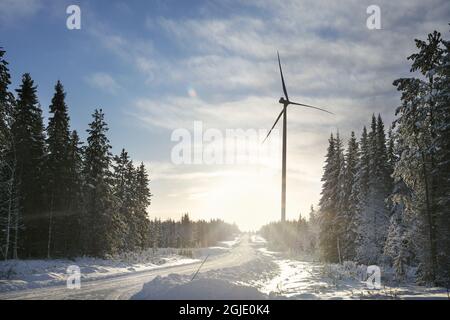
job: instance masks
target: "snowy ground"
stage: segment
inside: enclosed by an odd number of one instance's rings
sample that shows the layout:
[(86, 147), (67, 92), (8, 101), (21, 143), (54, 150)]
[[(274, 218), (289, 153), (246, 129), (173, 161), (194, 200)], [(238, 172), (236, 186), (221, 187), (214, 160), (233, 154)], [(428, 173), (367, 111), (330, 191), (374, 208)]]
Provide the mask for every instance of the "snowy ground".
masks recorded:
[[(77, 265), (80, 269), (82, 282), (95, 280), (100, 278), (113, 277), (135, 272), (139, 272), (188, 264), (197, 263), (207, 256), (219, 255), (228, 252), (231, 248), (239, 243), (239, 236), (233, 240), (221, 242), (216, 247), (189, 249), (182, 250), (170, 248), (166, 249), (148, 250), (138, 253), (129, 253), (123, 254), (107, 259), (101, 259), (85, 257), (71, 260), (65, 259), (35, 260), (18, 260), (0, 261), (0, 292), (12, 291), (20, 289), (31, 288), (37, 288), (55, 285), (65, 284), (68, 275), (67, 268), (72, 265)], [(186, 252), (192, 253), (192, 258), (185, 256)]]
[(250, 241), (259, 254), (251, 261), (236, 267), (213, 270), (201, 273), (193, 280), (188, 276), (173, 274), (163, 277), (158, 277), (145, 284), (140, 292), (133, 296), (132, 299), (263, 299), (331, 299), (335, 300), (362, 299), (448, 299), (447, 289), (439, 288), (428, 288), (407, 284), (399, 286), (386, 285), (382, 284), (381, 289), (369, 289), (364, 281), (366, 268), (352, 263), (347, 263), (342, 266), (338, 265), (326, 265), (316, 262), (291, 259), (280, 253), (268, 251), (265, 247), (265, 240), (257, 236), (252, 236)]
[[(192, 250), (192, 258), (180, 256), (178, 251), (174, 249), (159, 250), (155, 255), (150, 251), (143, 254), (128, 254), (108, 260), (89, 259), (63, 260), (19, 261), (0, 262), (0, 299), (191, 299), (362, 299), (448, 299), (447, 290), (442, 288), (427, 288), (413, 285), (411, 281), (401, 285), (393, 285), (388, 271), (382, 270), (382, 285), (380, 290), (369, 289), (364, 281), (367, 268), (350, 262), (343, 265), (326, 265), (303, 258), (302, 259), (267, 250), (265, 240), (258, 236), (245, 236), (230, 242), (224, 242), (215, 247)], [(80, 265), (82, 276), (82, 281), (80, 290), (69, 290), (65, 285), (67, 265)]]

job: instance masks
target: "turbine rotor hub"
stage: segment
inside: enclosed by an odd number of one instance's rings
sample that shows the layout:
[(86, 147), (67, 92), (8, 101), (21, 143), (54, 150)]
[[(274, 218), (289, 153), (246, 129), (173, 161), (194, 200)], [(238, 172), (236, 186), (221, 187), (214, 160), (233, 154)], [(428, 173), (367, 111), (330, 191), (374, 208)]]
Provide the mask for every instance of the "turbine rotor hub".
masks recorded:
[(284, 97), (283, 98), (282, 96), (279, 100), (279, 103), (284, 105), (289, 103), (288, 102)]

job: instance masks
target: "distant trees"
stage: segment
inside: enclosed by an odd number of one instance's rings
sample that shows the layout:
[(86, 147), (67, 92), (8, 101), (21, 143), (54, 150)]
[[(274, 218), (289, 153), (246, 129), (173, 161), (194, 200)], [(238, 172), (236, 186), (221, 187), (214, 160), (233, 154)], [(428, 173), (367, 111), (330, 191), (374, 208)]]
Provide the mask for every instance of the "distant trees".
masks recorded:
[(277, 250), (284, 250), (296, 254), (314, 254), (316, 245), (315, 241), (316, 237), (314, 237), (313, 230), (309, 226), (307, 221), (300, 216), (298, 220), (288, 220), (284, 222), (273, 222), (263, 226), (260, 230), (260, 234), (268, 241), (270, 249)]
[(218, 219), (213, 219), (209, 221), (202, 220), (194, 221), (190, 219), (188, 214), (183, 214), (180, 221), (176, 221), (171, 219), (164, 221), (158, 219), (150, 220), (149, 247), (160, 248), (172, 247), (179, 248), (205, 247), (214, 245), (219, 241), (229, 240), (233, 235), (239, 233), (238, 227), (234, 224), (230, 224)]

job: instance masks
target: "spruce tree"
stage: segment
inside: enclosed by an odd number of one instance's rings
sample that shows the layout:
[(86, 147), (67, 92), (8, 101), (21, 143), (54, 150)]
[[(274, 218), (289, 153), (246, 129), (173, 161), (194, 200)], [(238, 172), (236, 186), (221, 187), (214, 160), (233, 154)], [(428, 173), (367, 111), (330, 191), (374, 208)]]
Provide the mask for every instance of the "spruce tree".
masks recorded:
[(18, 95), (17, 105), (13, 115), (12, 133), (15, 144), (16, 160), (17, 193), (19, 201), (19, 208), (23, 222), (23, 229), (19, 236), (21, 253), (23, 257), (31, 257), (46, 256), (48, 223), (48, 216), (44, 206), (45, 185), (44, 181), (45, 140), (44, 129), (41, 110), (36, 93), (36, 87), (29, 74), (23, 74), (21, 87), (16, 90)]
[(436, 202), (436, 215), (437, 261), (437, 283), (450, 288), (450, 159), (450, 58), (450, 41), (443, 41), (442, 42), (443, 49), (442, 54), (442, 60), (436, 70), (436, 91), (435, 102), (436, 106), (435, 123), (435, 137), (433, 141), (436, 162), (433, 174), (437, 188), (434, 189)]
[(414, 212), (417, 217), (416, 233), (415, 240), (421, 248), (416, 253), (420, 260), (418, 272), (419, 278), (425, 282), (438, 282), (440, 273), (438, 245), (441, 241), (438, 230), (439, 218), (437, 196), (440, 189), (439, 182), (442, 173), (437, 169), (437, 152), (441, 147), (437, 142), (439, 138), (439, 108), (438, 110), (441, 75), (438, 71), (442, 65), (444, 51), (440, 33), (434, 32), (428, 35), (427, 41), (416, 40), (418, 52), (407, 58), (412, 61), (411, 72), (420, 72), (420, 78), (408, 78), (398, 79), (393, 83), (401, 93), (401, 106), (396, 109), (397, 118), (394, 123), (397, 131), (398, 142), (403, 153), (395, 167), (394, 176), (401, 179), (414, 190)]
[(64, 88), (59, 80), (55, 86), (55, 91), (49, 110), (50, 115), (49, 122), (47, 129), (47, 144), (48, 148), (47, 165), (47, 180), (48, 200), (47, 209), (49, 213), (48, 240), (48, 258), (51, 254), (62, 255), (66, 255), (66, 241), (65, 237), (69, 231), (67, 228), (67, 218), (70, 214), (69, 207), (70, 198), (69, 163), (69, 144), (70, 140), (69, 123), (69, 118), (65, 101), (65, 95)]
[(336, 155), (336, 141), (332, 133), (329, 140), (329, 145), (326, 157), (324, 171), (322, 178), (322, 189), (320, 203), (320, 220), (321, 220), (319, 237), (321, 252), (323, 259), (330, 262), (337, 262), (339, 259), (337, 248), (337, 236), (338, 236), (335, 223), (338, 206), (337, 198), (338, 190), (338, 170), (336, 160), (338, 157)]
[(344, 258), (351, 261), (355, 259), (356, 253), (357, 227), (358, 226), (357, 215), (357, 204), (358, 197), (356, 185), (357, 185), (357, 175), (359, 156), (359, 148), (358, 143), (356, 140), (355, 133), (352, 131), (348, 144), (346, 156), (346, 162), (344, 186), (343, 191), (345, 207), (343, 208), (345, 213), (342, 244)]
[(17, 208), (16, 187), (16, 174), (15, 145), (11, 130), (12, 118), (12, 114), (15, 102), (14, 96), (9, 90), (9, 85), (11, 84), (8, 66), (8, 62), (4, 60), (5, 51), (0, 47), (0, 251), (2, 254), (0, 258), (7, 259), (11, 257), (17, 258), (17, 241), (13, 240), (17, 238), (19, 217)]
[(361, 158), (367, 167), (361, 166), (361, 175), (367, 178), (367, 185), (360, 188), (359, 206), (358, 213), (358, 239), (357, 258), (359, 262), (366, 264), (376, 264), (381, 262), (384, 243), (387, 235), (387, 231), (389, 223), (389, 213), (386, 201), (390, 191), (390, 182), (387, 178), (387, 155), (385, 139), (384, 125), (380, 117), (376, 118), (373, 114), (371, 125), (371, 130), (367, 137), (367, 141), (364, 141), (361, 146), (362, 153)]
[(82, 224), (84, 250), (86, 254), (96, 256), (104, 256), (107, 254), (116, 252), (119, 249), (121, 240), (119, 236), (121, 227), (121, 222), (114, 199), (112, 189), (112, 181), (110, 169), (112, 157), (110, 151), (111, 147), (106, 134), (108, 130), (106, 122), (104, 120), (104, 114), (101, 109), (95, 111), (93, 115), (93, 120), (89, 125), (87, 143), (85, 151), (85, 160), (83, 172), (84, 180), (84, 210)]
[(69, 256), (74, 256), (82, 253), (82, 249), (80, 245), (81, 237), (81, 223), (83, 208), (83, 149), (77, 131), (73, 130), (70, 135), (68, 150), (67, 185), (68, 190), (67, 195), (68, 196), (66, 209), (69, 214), (66, 216), (65, 221), (66, 226), (63, 240), (64, 246), (64, 252)]
[(137, 222), (135, 218), (135, 211), (134, 204), (136, 200), (134, 198), (135, 195), (134, 190), (136, 183), (134, 166), (125, 149), (122, 149), (121, 154), (114, 157), (114, 171), (113, 176), (114, 190), (114, 194), (116, 198), (121, 221), (123, 225), (120, 236), (122, 240), (121, 246), (121, 250), (132, 250), (135, 248), (136, 236), (136, 228)]
[(136, 244), (143, 249), (148, 241), (149, 226), (149, 222), (147, 213), (147, 209), (151, 202), (151, 197), (152, 195), (148, 186), (149, 182), (148, 174), (143, 163), (141, 163), (137, 169), (136, 173), (136, 177), (135, 184), (136, 182), (135, 194), (136, 192), (135, 199), (136, 203), (135, 212), (137, 223), (137, 234), (138, 236)]

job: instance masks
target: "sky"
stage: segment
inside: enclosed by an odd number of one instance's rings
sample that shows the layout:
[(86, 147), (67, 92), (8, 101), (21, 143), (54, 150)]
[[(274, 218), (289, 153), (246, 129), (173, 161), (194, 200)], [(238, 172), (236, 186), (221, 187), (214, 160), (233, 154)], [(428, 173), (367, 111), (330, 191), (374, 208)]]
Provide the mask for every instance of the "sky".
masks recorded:
[[(12, 76), (12, 90), (18, 87), (22, 73), (29, 72), (38, 86), (39, 99), (46, 117), (56, 81), (61, 79), (66, 91), (72, 127), (86, 139), (86, 129), (95, 108), (103, 108), (109, 127), (108, 135), (116, 155), (124, 147), (136, 163), (143, 161), (149, 172), (152, 203), (148, 210), (150, 218), (178, 218), (187, 211), (193, 219), (220, 218), (237, 224), (243, 230), (255, 230), (265, 223), (280, 219), (281, 155), (279, 125), (265, 144), (260, 143), (282, 109), (277, 99), (282, 95), (276, 52), (280, 52), (288, 92), (292, 100), (324, 107), (333, 112), (335, 116), (308, 109), (290, 107), (288, 114), (288, 138), (287, 219), (307, 216), (311, 205), (317, 206), (320, 197), (322, 172), (329, 135), (338, 131), (346, 142), (352, 130), (359, 136), (363, 126), (369, 123), (371, 115), (381, 113), (387, 128), (394, 118), (400, 97), (392, 83), (397, 78), (409, 76), (409, 64), (406, 57), (415, 52), (414, 38), (424, 39), (428, 33), (439, 29), (448, 40), (450, 2), (446, 0), (357, 1), (293, 0), (200, 1), (144, 0), (129, 1), (0, 0), (0, 46), (6, 50)], [(81, 10), (81, 30), (69, 30), (66, 26), (68, 5), (78, 5)], [(367, 6), (377, 4), (380, 9), (381, 29), (367, 29)], [(191, 139), (192, 156), (179, 163), (174, 157), (174, 149)], [(257, 138), (245, 140), (241, 149), (230, 143), (238, 130), (258, 133)], [(233, 161), (219, 161), (224, 154), (232, 156)]]

